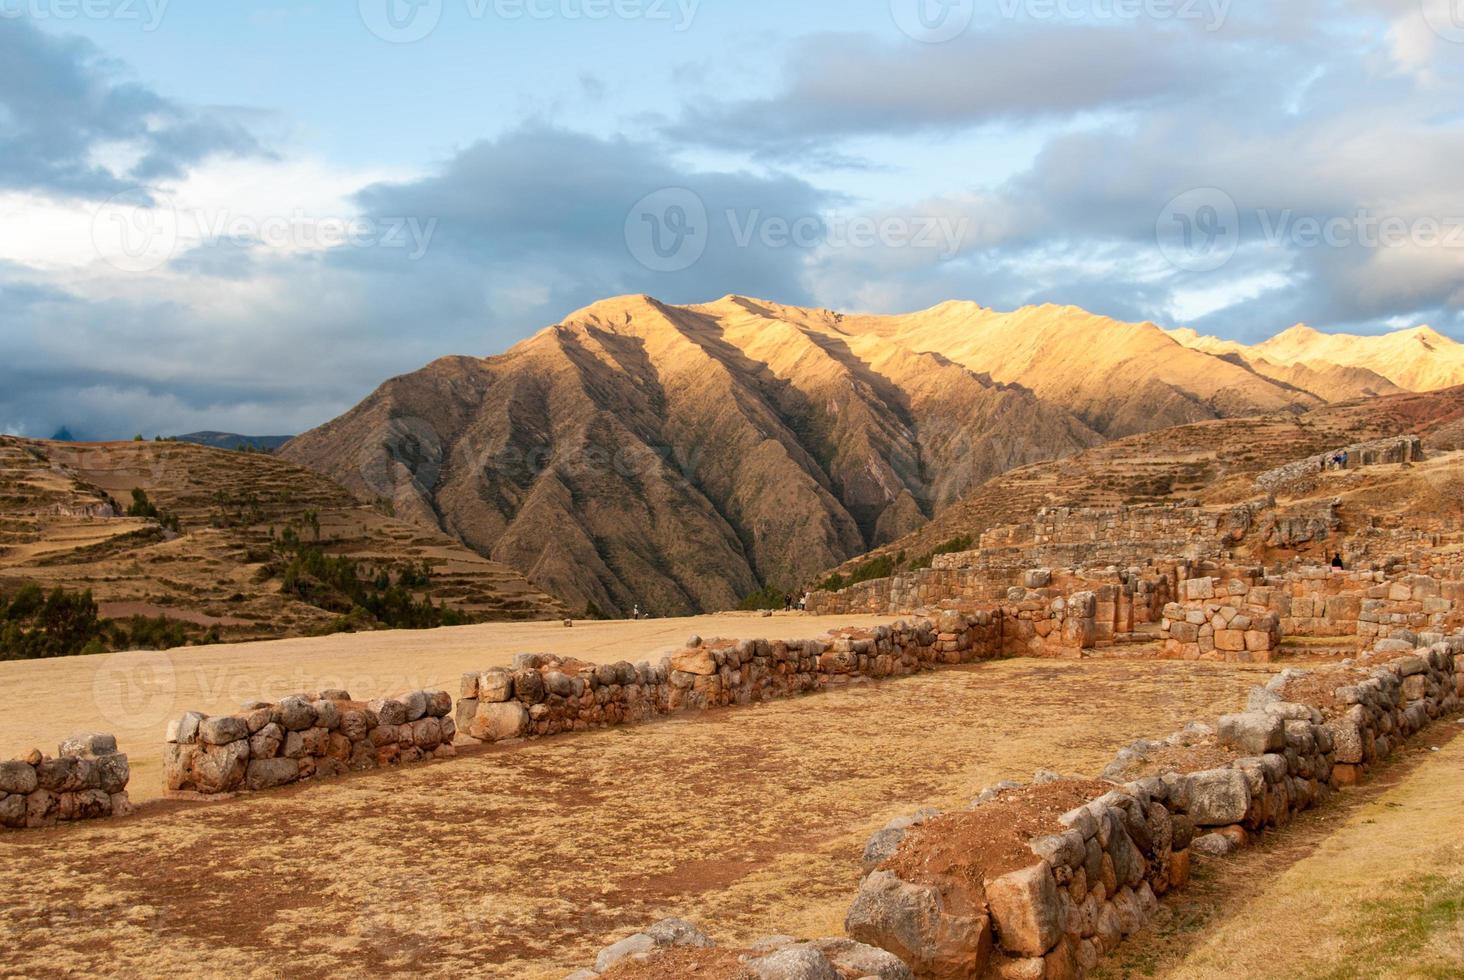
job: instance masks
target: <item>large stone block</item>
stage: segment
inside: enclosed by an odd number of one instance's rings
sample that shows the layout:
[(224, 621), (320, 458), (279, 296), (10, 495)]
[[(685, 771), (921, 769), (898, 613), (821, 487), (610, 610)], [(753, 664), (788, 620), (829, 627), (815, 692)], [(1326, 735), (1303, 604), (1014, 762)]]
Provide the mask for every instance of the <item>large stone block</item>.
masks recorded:
[(243, 783), (249, 756), (248, 741), (240, 740), (224, 745), (205, 745), (192, 757), (190, 775), (193, 788), (200, 793), (213, 794), (237, 791)]
[(717, 673), (717, 667), (712, 651), (704, 647), (691, 648), (671, 655), (671, 669), (698, 676), (710, 676)]
[(249, 732), (245, 720), (232, 716), (208, 717), (199, 724), (199, 739), (208, 746), (218, 746), (227, 745), (248, 737)]
[(493, 742), (518, 738), (524, 735), (529, 725), (529, 713), (520, 702), (507, 702), (480, 703), (476, 714), (469, 725), (467, 735), (480, 741)]
[(477, 700), (486, 703), (498, 703), (510, 701), (514, 696), (514, 676), (511, 672), (504, 670), (490, 670), (482, 673), (479, 677), (477, 689)]
[(1245, 631), (1229, 629), (1217, 629), (1214, 635), (1214, 640), (1216, 649), (1224, 652), (1233, 653), (1245, 652), (1247, 648)]
[(1237, 770), (1212, 770), (1191, 775), (1189, 782), (1190, 793), (1189, 814), (1196, 825), (1202, 827), (1229, 826), (1243, 821), (1249, 808), (1250, 794), (1245, 774)]
[(1286, 748), (1285, 719), (1275, 714), (1257, 711), (1223, 716), (1218, 723), (1217, 736), (1222, 745), (1233, 748), (1247, 756), (1258, 756)]
[(251, 761), (247, 767), (245, 784), (250, 791), (267, 790), (288, 784), (296, 780), (299, 774), (299, 765), (295, 760), (286, 758), (270, 758)]
[(36, 790), (39, 784), (36, 769), (25, 761), (0, 763), (0, 794), (15, 794), (26, 795)]
[(63, 757), (82, 758), (93, 758), (117, 753), (117, 745), (115, 737), (109, 734), (93, 733), (84, 733), (72, 736), (60, 743), (58, 754)]
[(1055, 945), (1062, 933), (1056, 883), (1050, 867), (1045, 861), (1031, 867), (1010, 873), (986, 882), (985, 890), (999, 945), (1007, 952), (1029, 957), (1041, 957)]
[(846, 931), (852, 939), (890, 951), (910, 966), (918, 976), (949, 980), (982, 976), (992, 951), (992, 932), (989, 917), (978, 910), (950, 908), (935, 887), (908, 883), (888, 872), (877, 871), (865, 878), (845, 920)]

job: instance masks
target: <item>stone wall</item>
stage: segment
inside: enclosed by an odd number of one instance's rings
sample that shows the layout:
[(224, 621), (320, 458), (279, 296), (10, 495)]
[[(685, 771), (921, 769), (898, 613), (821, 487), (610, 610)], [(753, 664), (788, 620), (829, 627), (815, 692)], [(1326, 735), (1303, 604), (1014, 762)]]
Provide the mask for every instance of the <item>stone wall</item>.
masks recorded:
[(1391, 576), (1382, 571), (1358, 572), (1316, 566), (1267, 577), (1260, 569), (1224, 570), (1223, 574), (1189, 578), (1181, 582), (1179, 599), (1165, 607), (1161, 628), (1166, 657), (1267, 662), (1285, 636), (1316, 637), (1356, 636), (1367, 641), (1401, 632), (1444, 632), (1457, 625), (1458, 600), (1464, 597), (1464, 581), (1407, 573)]
[(1101, 781), (1043, 773), (1029, 786), (1003, 784), (983, 792), (968, 810), (945, 815), (930, 809), (892, 822), (871, 839), (864, 853), (865, 873), (845, 921), (847, 936), (804, 942), (782, 935), (714, 954), (712, 938), (683, 920), (666, 920), (603, 949), (592, 968), (576, 972), (569, 980), (616, 979), (628, 969), (636, 976), (670, 980), (695, 962), (702, 977), (804, 977), (873, 976), (888, 980), (955, 980), (959, 978), (1080, 978), (1156, 915), (1162, 895), (1189, 882), (1193, 857), (1219, 859), (1345, 787), (1427, 725), (1458, 710), (1464, 686), (1464, 636), (1415, 650), (1398, 641), (1384, 641), (1364, 659), (1315, 672), (1287, 671), (1251, 693), (1246, 711), (1222, 717), (1215, 726), (1195, 722), (1160, 742), (1142, 741), (1121, 751)]
[(327, 691), (288, 697), (275, 704), (254, 703), (238, 714), (211, 717), (193, 711), (168, 725), (165, 753), (165, 781), (169, 793), (211, 796), (271, 789), (302, 780), (453, 756), (456, 730), (449, 693), (422, 691), (367, 703), (354, 701), (346, 691)]
[(1174, 570), (1133, 569), (1120, 573), (1117, 569), (1079, 574), (1038, 568), (1025, 573), (1023, 586), (1010, 588), (1001, 608), (1004, 620), (1002, 635), (1004, 652), (1010, 656), (1063, 657), (1078, 658), (1088, 651), (1103, 649), (1122, 642), (1151, 638), (1140, 631), (1144, 625), (1159, 622), (1161, 611), (1174, 595)]
[(44, 756), (37, 749), (14, 761), (0, 763), (0, 828), (10, 829), (52, 827), (61, 822), (125, 815), (131, 810), (127, 789), (130, 776), (128, 757), (118, 752), (115, 737), (103, 733), (73, 736), (60, 744), (56, 758)]
[[(1054, 777), (1050, 784), (989, 790), (969, 812), (942, 816), (923, 815), (886, 830), (870, 842), (877, 864), (863, 881), (845, 924), (851, 938), (898, 954), (919, 977), (1076, 977), (1091, 969), (1124, 938), (1141, 929), (1158, 909), (1158, 896), (1188, 881), (1192, 852), (1219, 857), (1357, 780), (1366, 765), (1384, 757), (1432, 721), (1458, 709), (1464, 639), (1455, 639), (1400, 656), (1384, 643), (1376, 656), (1333, 675), (1288, 672), (1252, 694), (1248, 712), (1223, 717), (1215, 729), (1198, 723), (1160, 743), (1143, 743), (1122, 753), (1111, 769), (1139, 768), (1136, 777), (1077, 807), (1056, 814), (1055, 803), (1091, 784)], [(1049, 831), (1028, 840), (1026, 861), (1004, 854), (981, 834), (1001, 834), (1019, 815), (1048, 824)], [(1184, 765), (1187, 748), (1212, 767), (1215, 750), (1233, 757), (1227, 765), (1192, 772)], [(950, 861), (951, 853), (973, 857)]]
[(471, 737), (486, 742), (545, 736), (643, 721), (677, 712), (780, 699), (859, 681), (904, 676), (941, 666), (968, 663), (1001, 656), (999, 616), (987, 611), (965, 613), (946, 611), (933, 620), (921, 619), (868, 630), (845, 630), (821, 639), (795, 641), (691, 639), (685, 648), (655, 663), (593, 664), (569, 658), (527, 654), (516, 658), (511, 668), (464, 674), (457, 710), (458, 726)]
[(1255, 481), (1258, 488), (1267, 493), (1274, 493), (1301, 485), (1327, 469), (1335, 468), (1334, 459), (1345, 454), (1347, 458), (1345, 469), (1355, 469), (1380, 465), (1420, 462), (1425, 456), (1421, 439), (1416, 436), (1404, 436), (1351, 445), (1293, 462), (1262, 474)]

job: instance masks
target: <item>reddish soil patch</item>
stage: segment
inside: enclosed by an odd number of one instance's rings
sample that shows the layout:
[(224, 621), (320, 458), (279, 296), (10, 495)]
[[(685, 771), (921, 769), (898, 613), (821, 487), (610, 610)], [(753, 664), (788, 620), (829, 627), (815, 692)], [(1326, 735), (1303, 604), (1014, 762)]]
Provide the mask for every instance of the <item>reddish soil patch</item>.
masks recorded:
[(1326, 715), (1330, 716), (1344, 711), (1346, 707), (1338, 702), (1335, 695), (1337, 688), (1354, 684), (1366, 678), (1366, 671), (1354, 668), (1340, 668), (1326, 671), (1310, 673), (1287, 683), (1282, 695), (1286, 700), (1315, 706)]
[(1113, 790), (1113, 785), (1099, 780), (1075, 780), (1048, 783), (1011, 790), (973, 810), (941, 816), (915, 828), (882, 868), (909, 882), (932, 882), (951, 878), (983, 890), (985, 880), (1035, 864), (1038, 860), (1027, 845), (1032, 839), (1065, 831), (1056, 818)]

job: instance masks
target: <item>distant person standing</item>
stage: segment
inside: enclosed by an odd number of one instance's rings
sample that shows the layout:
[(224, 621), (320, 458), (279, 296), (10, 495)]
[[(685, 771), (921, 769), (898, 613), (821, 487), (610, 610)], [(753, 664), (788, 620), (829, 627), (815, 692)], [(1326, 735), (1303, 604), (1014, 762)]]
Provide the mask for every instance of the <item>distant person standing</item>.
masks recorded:
[(791, 611), (793, 606), (793, 598), (791, 593), (785, 593), (784, 611), (787, 612)]
[(641, 611), (639, 606), (637, 602), (633, 609), (633, 620), (639, 621), (642, 617)]

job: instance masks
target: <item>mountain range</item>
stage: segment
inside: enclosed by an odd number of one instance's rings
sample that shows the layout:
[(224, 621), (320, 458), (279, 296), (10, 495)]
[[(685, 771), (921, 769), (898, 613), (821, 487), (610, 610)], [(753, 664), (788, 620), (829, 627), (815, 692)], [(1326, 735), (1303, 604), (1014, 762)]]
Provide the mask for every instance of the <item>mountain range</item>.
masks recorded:
[(1040, 306), (1004, 313), (961, 301), (902, 316), (849, 315), (732, 296), (703, 305), (673, 306), (642, 295), (592, 304), (495, 357), (448, 357), (388, 382), (346, 414), (285, 444), (279, 455), (323, 472), (363, 498), (389, 500), (397, 515), (453, 536), (484, 556), (511, 567), (573, 609), (621, 616), (637, 606), (662, 616), (729, 607), (761, 587), (796, 590), (842, 562), (910, 534), (990, 480), (1014, 468), (1072, 455), (1116, 439), (1192, 423), (1273, 413), (1303, 414), (1328, 403), (1464, 383), (1464, 347), (1432, 331), (1414, 330), (1379, 338), (1338, 337), (1298, 327), (1255, 347), (1101, 317), (1074, 307)]

